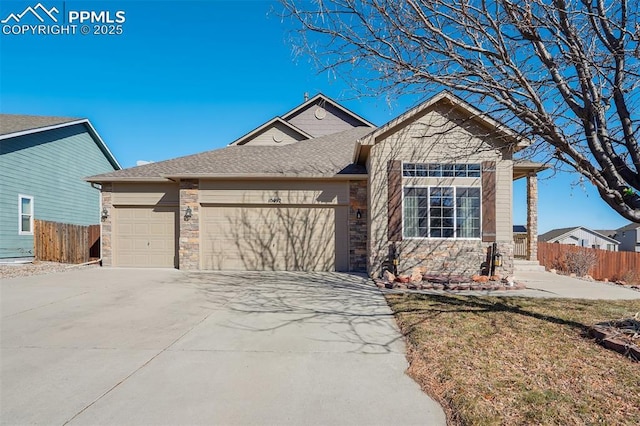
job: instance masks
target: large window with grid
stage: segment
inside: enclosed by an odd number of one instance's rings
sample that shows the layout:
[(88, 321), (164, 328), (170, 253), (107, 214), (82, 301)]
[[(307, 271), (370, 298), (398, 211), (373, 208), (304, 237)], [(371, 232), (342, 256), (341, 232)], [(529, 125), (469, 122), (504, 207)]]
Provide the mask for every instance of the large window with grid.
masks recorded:
[(481, 196), (479, 187), (405, 187), (403, 208), (404, 236), (408, 238), (480, 238), (480, 228)]

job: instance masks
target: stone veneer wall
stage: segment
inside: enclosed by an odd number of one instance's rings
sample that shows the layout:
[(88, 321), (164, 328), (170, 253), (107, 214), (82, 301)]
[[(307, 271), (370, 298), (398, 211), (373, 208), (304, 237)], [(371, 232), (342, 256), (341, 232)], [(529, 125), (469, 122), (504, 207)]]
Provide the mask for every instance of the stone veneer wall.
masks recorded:
[[(353, 272), (366, 272), (367, 266), (367, 226), (368, 214), (367, 191), (367, 180), (349, 181), (349, 217), (348, 221), (349, 237), (349, 269)], [(361, 218), (357, 219), (357, 212), (359, 209), (361, 213)]]
[(537, 175), (534, 173), (530, 173), (527, 177), (527, 223), (528, 241), (527, 254), (528, 260), (537, 261), (538, 233), (537, 207), (538, 201), (538, 194)]
[[(184, 270), (198, 270), (200, 267), (200, 240), (199, 217), (199, 205), (198, 201), (199, 185), (199, 180), (180, 180), (178, 220), (180, 224), (179, 229), (179, 269)], [(187, 207), (191, 207), (192, 215), (189, 221), (184, 219), (184, 215)]]
[[(399, 257), (398, 273), (409, 274), (415, 268), (426, 274), (436, 274), (469, 276), (481, 273), (483, 263), (487, 261), (487, 250), (493, 243), (474, 240), (404, 240), (397, 244)], [(498, 250), (502, 255), (502, 267), (497, 267), (495, 273), (504, 277), (513, 274), (513, 243), (509, 242), (498, 243)]]
[(102, 209), (106, 208), (109, 216), (105, 219), (101, 219), (101, 250), (102, 266), (112, 266), (113, 262), (112, 253), (112, 217), (114, 212), (112, 202), (112, 191), (113, 185), (110, 183), (103, 183), (101, 191), (102, 203)]

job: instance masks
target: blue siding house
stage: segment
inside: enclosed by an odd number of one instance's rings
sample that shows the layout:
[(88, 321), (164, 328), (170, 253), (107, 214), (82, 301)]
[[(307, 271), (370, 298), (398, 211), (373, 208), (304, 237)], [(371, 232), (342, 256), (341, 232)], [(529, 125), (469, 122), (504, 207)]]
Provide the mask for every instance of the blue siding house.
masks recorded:
[(122, 169), (115, 158), (87, 119), (0, 114), (0, 259), (33, 257), (33, 219), (80, 225), (100, 224), (100, 190), (84, 180), (86, 176)]

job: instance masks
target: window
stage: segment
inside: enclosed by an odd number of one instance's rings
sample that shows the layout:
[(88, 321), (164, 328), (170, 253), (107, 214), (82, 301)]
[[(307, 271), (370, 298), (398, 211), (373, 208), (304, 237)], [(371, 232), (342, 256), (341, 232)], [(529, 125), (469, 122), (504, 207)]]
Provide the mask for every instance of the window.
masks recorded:
[(480, 187), (405, 187), (404, 192), (404, 207), (403, 212), (405, 237), (412, 238), (480, 238)]
[(481, 177), (481, 164), (449, 164), (431, 163), (427, 164), (421, 163), (403, 163), (403, 176), (406, 177)]
[(23, 195), (18, 196), (19, 219), (18, 217), (19, 223), (19, 235), (33, 235), (33, 224), (34, 202), (34, 198), (31, 196)]

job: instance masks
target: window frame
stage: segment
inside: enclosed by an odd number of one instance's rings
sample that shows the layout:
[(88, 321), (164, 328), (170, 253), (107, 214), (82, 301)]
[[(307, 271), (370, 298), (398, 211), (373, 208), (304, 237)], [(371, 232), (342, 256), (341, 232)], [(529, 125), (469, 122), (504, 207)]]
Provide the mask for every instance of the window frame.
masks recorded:
[[(402, 184), (402, 238), (409, 240), (448, 240), (471, 241), (480, 241), (482, 238), (482, 185), (406, 185)], [(418, 188), (427, 190), (429, 203), (426, 209), (430, 210), (431, 188), (453, 188), (454, 212), (452, 219), (454, 224), (454, 235), (451, 237), (430, 237), (431, 231), (430, 221), (431, 217), (428, 212), (426, 219), (429, 224), (427, 236), (410, 236), (406, 235), (405, 222), (405, 189)], [(479, 233), (478, 237), (458, 237), (457, 215), (458, 211), (457, 201), (458, 195), (458, 189), (477, 189), (479, 192), (478, 197), (480, 202), (478, 219), (479, 223), (478, 229)]]
[[(23, 194), (18, 194), (18, 235), (34, 235), (34, 215), (35, 209), (34, 200), (34, 196), (27, 195)], [(23, 210), (23, 200), (28, 198), (30, 207), (30, 212), (26, 214)], [(29, 230), (25, 231), (23, 228), (23, 216), (27, 216), (25, 215), (29, 215)]]

